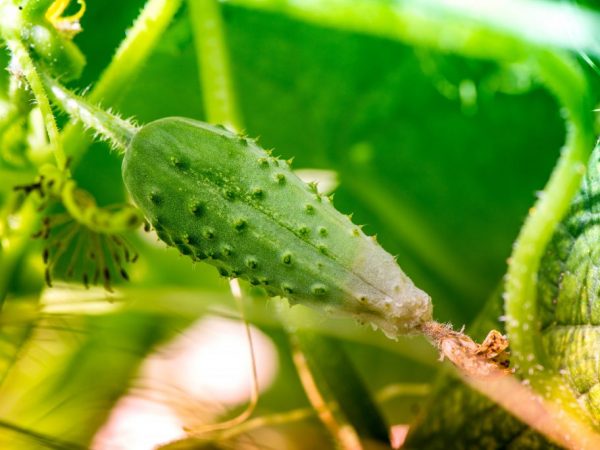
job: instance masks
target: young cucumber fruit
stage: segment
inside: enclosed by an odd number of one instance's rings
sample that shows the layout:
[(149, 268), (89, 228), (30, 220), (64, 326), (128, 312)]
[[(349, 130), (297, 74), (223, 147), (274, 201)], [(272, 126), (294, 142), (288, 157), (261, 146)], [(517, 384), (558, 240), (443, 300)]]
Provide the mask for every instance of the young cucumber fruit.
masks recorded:
[(161, 240), (195, 260), (203, 260), (215, 266), (223, 276), (238, 277), (265, 288), (270, 295), (286, 297), (293, 303), (300, 303), (351, 316), (380, 328), (389, 336), (415, 332), (422, 323), (431, 320), (431, 302), (428, 295), (416, 287), (397, 265), (393, 257), (332, 206), (328, 198), (320, 195), (314, 185), (307, 184), (294, 175), (287, 163), (272, 157), (252, 141), (221, 128), (184, 118), (166, 118), (145, 125), (136, 132), (125, 154), (122, 170), (125, 183), (133, 199), (152, 224)]

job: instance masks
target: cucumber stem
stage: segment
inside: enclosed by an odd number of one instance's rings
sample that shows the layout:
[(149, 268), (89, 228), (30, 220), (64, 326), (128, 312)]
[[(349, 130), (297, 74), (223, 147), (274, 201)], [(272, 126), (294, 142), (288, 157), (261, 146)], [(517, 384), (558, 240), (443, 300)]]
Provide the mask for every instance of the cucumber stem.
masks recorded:
[(126, 150), (137, 131), (137, 127), (129, 121), (120, 118), (92, 104), (87, 102), (81, 97), (72, 92), (63, 86), (57, 81), (45, 73), (40, 72), (40, 78), (50, 97), (53, 101), (71, 117), (80, 121), (87, 127), (91, 128), (97, 132), (99, 136), (107, 140), (117, 149), (122, 153)]
[(202, 89), (206, 114), (209, 122), (223, 125), (239, 133), (243, 127), (233, 84), (225, 33), (219, 5), (217, 1), (209, 0), (188, 0), (188, 5), (196, 51), (196, 56), (199, 67), (200, 85)]
[(20, 39), (15, 38), (13, 39), (6, 39), (6, 43), (11, 53), (14, 62), (16, 62), (16, 70), (21, 71), (27, 82), (42, 114), (43, 120), (50, 143), (53, 150), (58, 167), (64, 169), (66, 165), (66, 158), (60, 140), (60, 136), (48, 97), (41, 79), (41, 75), (37, 69), (25, 45)]

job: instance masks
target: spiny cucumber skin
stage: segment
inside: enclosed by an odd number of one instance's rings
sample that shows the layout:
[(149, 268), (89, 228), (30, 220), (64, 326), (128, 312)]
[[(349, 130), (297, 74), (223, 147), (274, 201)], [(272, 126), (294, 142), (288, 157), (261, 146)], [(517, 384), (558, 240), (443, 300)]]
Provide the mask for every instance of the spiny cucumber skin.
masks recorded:
[(175, 117), (162, 119), (143, 126), (135, 135), (125, 155), (122, 168), (124, 181), (133, 199), (155, 228), (160, 239), (195, 260), (203, 260), (215, 266), (223, 276), (242, 278), (265, 288), (269, 294), (287, 297), (291, 302), (320, 307), (332, 312), (346, 314), (379, 327), (390, 337), (413, 332), (424, 322), (430, 320), (432, 307), (429, 296), (414, 286), (389, 254), (332, 206), (328, 199), (294, 175), (287, 163), (272, 157), (252, 141), (221, 128), (188, 119)]

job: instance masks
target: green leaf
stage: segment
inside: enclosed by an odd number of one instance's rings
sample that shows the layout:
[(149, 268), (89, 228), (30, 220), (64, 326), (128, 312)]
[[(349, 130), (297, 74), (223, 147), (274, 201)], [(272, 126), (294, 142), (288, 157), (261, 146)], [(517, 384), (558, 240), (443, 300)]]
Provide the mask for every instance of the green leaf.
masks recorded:
[(599, 383), (600, 367), (597, 362), (597, 355), (600, 350), (600, 318), (599, 299), (600, 287), (599, 274), (600, 253), (597, 244), (600, 233), (598, 218), (600, 206), (597, 200), (600, 193), (600, 148), (596, 148), (591, 158), (579, 192), (573, 201), (567, 215), (558, 226), (542, 260), (538, 275), (537, 298), (540, 324), (539, 335), (545, 353), (543, 361), (546, 370), (559, 374), (571, 388), (579, 403), (585, 407), (596, 424), (600, 424), (600, 387)]

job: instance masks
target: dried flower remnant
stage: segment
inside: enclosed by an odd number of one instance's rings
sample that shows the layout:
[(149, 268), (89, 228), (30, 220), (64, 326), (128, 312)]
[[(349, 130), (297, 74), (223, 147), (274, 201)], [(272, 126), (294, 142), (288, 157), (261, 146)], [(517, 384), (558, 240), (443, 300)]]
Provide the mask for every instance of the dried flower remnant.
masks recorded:
[(28, 195), (37, 194), (38, 211), (50, 210), (61, 204), (66, 211), (57, 213), (47, 213), (42, 220), (41, 227), (32, 237), (45, 240), (42, 256), (45, 266), (44, 278), (47, 285), (51, 288), (53, 278), (80, 279), (86, 288), (101, 281), (107, 291), (112, 292), (112, 282), (119, 277), (128, 281), (129, 276), (125, 268), (127, 264), (135, 262), (139, 256), (125, 237), (123, 233), (138, 227), (144, 221), (138, 211), (130, 205), (117, 205), (106, 207), (99, 207), (93, 197), (88, 192), (81, 189), (62, 171), (53, 166), (41, 168), (39, 177), (34, 183), (13, 188)]
[(96, 285), (101, 281), (107, 291), (112, 292), (112, 283), (118, 276), (124, 280), (129, 280), (129, 276), (125, 268), (126, 264), (133, 263), (138, 259), (138, 255), (126, 239), (120, 235), (94, 232), (74, 220), (67, 214), (57, 214), (48, 216), (43, 219), (42, 228), (33, 237), (45, 239), (46, 243), (43, 250), (43, 258), (45, 265), (45, 282), (51, 288), (53, 279), (58, 276), (67, 279), (80, 279), (86, 288), (91, 284)]
[(454, 331), (450, 326), (431, 321), (424, 324), (421, 328), (422, 332), (426, 335), (439, 350), (441, 359), (447, 358), (466, 375), (476, 378), (494, 377), (513, 373), (509, 366), (508, 350), (509, 343), (506, 337), (496, 330), (490, 331), (481, 345), (475, 342), (461, 331)]

